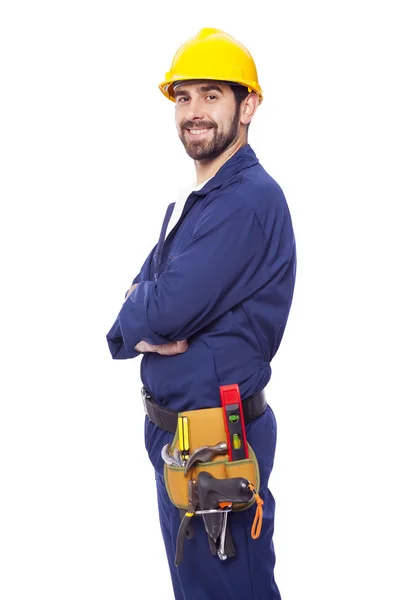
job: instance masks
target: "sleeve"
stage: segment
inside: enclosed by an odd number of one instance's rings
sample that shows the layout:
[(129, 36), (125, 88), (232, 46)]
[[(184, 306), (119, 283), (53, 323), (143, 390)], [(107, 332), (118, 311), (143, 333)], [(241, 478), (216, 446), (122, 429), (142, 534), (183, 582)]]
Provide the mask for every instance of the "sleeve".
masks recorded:
[(142, 281), (123, 305), (119, 315), (120, 330), (126, 352), (142, 340), (152, 344), (159, 344), (188, 339), (234, 306), (248, 297), (287, 267), (291, 259), (294, 242), (289, 212), (285, 201), (274, 202), (263, 226), (254, 210), (243, 198), (239, 204), (237, 196), (225, 196), (205, 208), (199, 218), (192, 238), (182, 252), (171, 260), (166, 270), (162, 272), (157, 282)]
[[(140, 353), (134, 350), (135, 345), (133, 346), (125, 346), (121, 330), (118, 316), (113, 325), (106, 336), (107, 341), (112, 357), (116, 359), (124, 359), (133, 358), (142, 353)], [(157, 243), (150, 252), (142, 266), (140, 271), (133, 281), (131, 285), (135, 283), (139, 283), (143, 281), (147, 281), (151, 279), (151, 269), (154, 253), (157, 247)], [(125, 293), (125, 298), (128, 291), (129, 289)]]
[[(144, 262), (138, 275), (132, 280), (131, 286), (136, 283), (143, 281), (147, 281), (151, 280), (151, 271), (154, 254), (157, 248), (157, 243), (151, 251)], [(128, 289), (126, 293), (129, 291)]]

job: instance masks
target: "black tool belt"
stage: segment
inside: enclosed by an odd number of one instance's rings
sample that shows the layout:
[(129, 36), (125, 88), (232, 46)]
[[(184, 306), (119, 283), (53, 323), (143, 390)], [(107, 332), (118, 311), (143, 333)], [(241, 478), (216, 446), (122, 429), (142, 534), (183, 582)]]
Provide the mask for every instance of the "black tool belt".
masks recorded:
[[(176, 433), (178, 421), (178, 413), (174, 411), (165, 408), (156, 403), (148, 392), (144, 386), (141, 390), (145, 411), (149, 419), (159, 427), (172, 433)], [(261, 392), (247, 399), (243, 400), (242, 404), (244, 420), (246, 424), (250, 422), (263, 414), (267, 407), (267, 402), (264, 389)]]

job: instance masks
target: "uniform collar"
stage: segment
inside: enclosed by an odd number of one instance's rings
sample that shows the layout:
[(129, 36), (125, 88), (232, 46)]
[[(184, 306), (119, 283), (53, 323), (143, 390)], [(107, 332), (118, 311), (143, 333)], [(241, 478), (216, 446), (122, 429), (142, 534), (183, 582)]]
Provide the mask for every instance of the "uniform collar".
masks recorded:
[(226, 181), (239, 172), (258, 163), (258, 159), (250, 145), (248, 143), (242, 147), (230, 158), (224, 163), (213, 177), (198, 191), (193, 191), (196, 195), (202, 196), (206, 195), (214, 189), (222, 186)]

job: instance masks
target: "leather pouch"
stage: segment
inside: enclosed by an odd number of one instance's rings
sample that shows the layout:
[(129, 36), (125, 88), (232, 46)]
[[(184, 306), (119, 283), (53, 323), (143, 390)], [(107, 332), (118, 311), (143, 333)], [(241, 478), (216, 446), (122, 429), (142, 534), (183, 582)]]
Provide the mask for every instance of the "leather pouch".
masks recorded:
[[(169, 497), (175, 506), (181, 509), (186, 509), (189, 503), (188, 492), (188, 484), (190, 479), (197, 479), (198, 474), (202, 471), (206, 471), (216, 478), (220, 479), (236, 477), (243, 477), (253, 484), (257, 492), (260, 488), (260, 478), (258, 462), (254, 452), (248, 443), (249, 458), (235, 461), (229, 461), (228, 454), (223, 455), (219, 454), (215, 455), (210, 462), (195, 464), (185, 477), (185, 467), (180, 467), (164, 464), (164, 476), (167, 490)], [(181, 412), (179, 416), (188, 416), (189, 428), (189, 449), (190, 453), (202, 446), (212, 446), (226, 440), (226, 435), (222, 407)], [(249, 503), (243, 504), (234, 503), (232, 510), (244, 510), (250, 507), (254, 502), (254, 497)], [(171, 455), (175, 448), (179, 448), (179, 440), (177, 430), (170, 448)]]

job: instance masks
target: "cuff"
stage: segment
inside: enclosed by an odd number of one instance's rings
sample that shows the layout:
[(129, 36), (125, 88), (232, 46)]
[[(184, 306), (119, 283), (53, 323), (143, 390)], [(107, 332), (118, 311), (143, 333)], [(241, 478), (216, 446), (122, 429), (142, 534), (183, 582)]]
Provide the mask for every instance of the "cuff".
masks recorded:
[(107, 333), (106, 337), (109, 348), (111, 354), (113, 359), (126, 359), (133, 358), (141, 354), (135, 350), (133, 345), (131, 350), (129, 350), (125, 347), (124, 342), (122, 335), (118, 317), (109, 332)]

